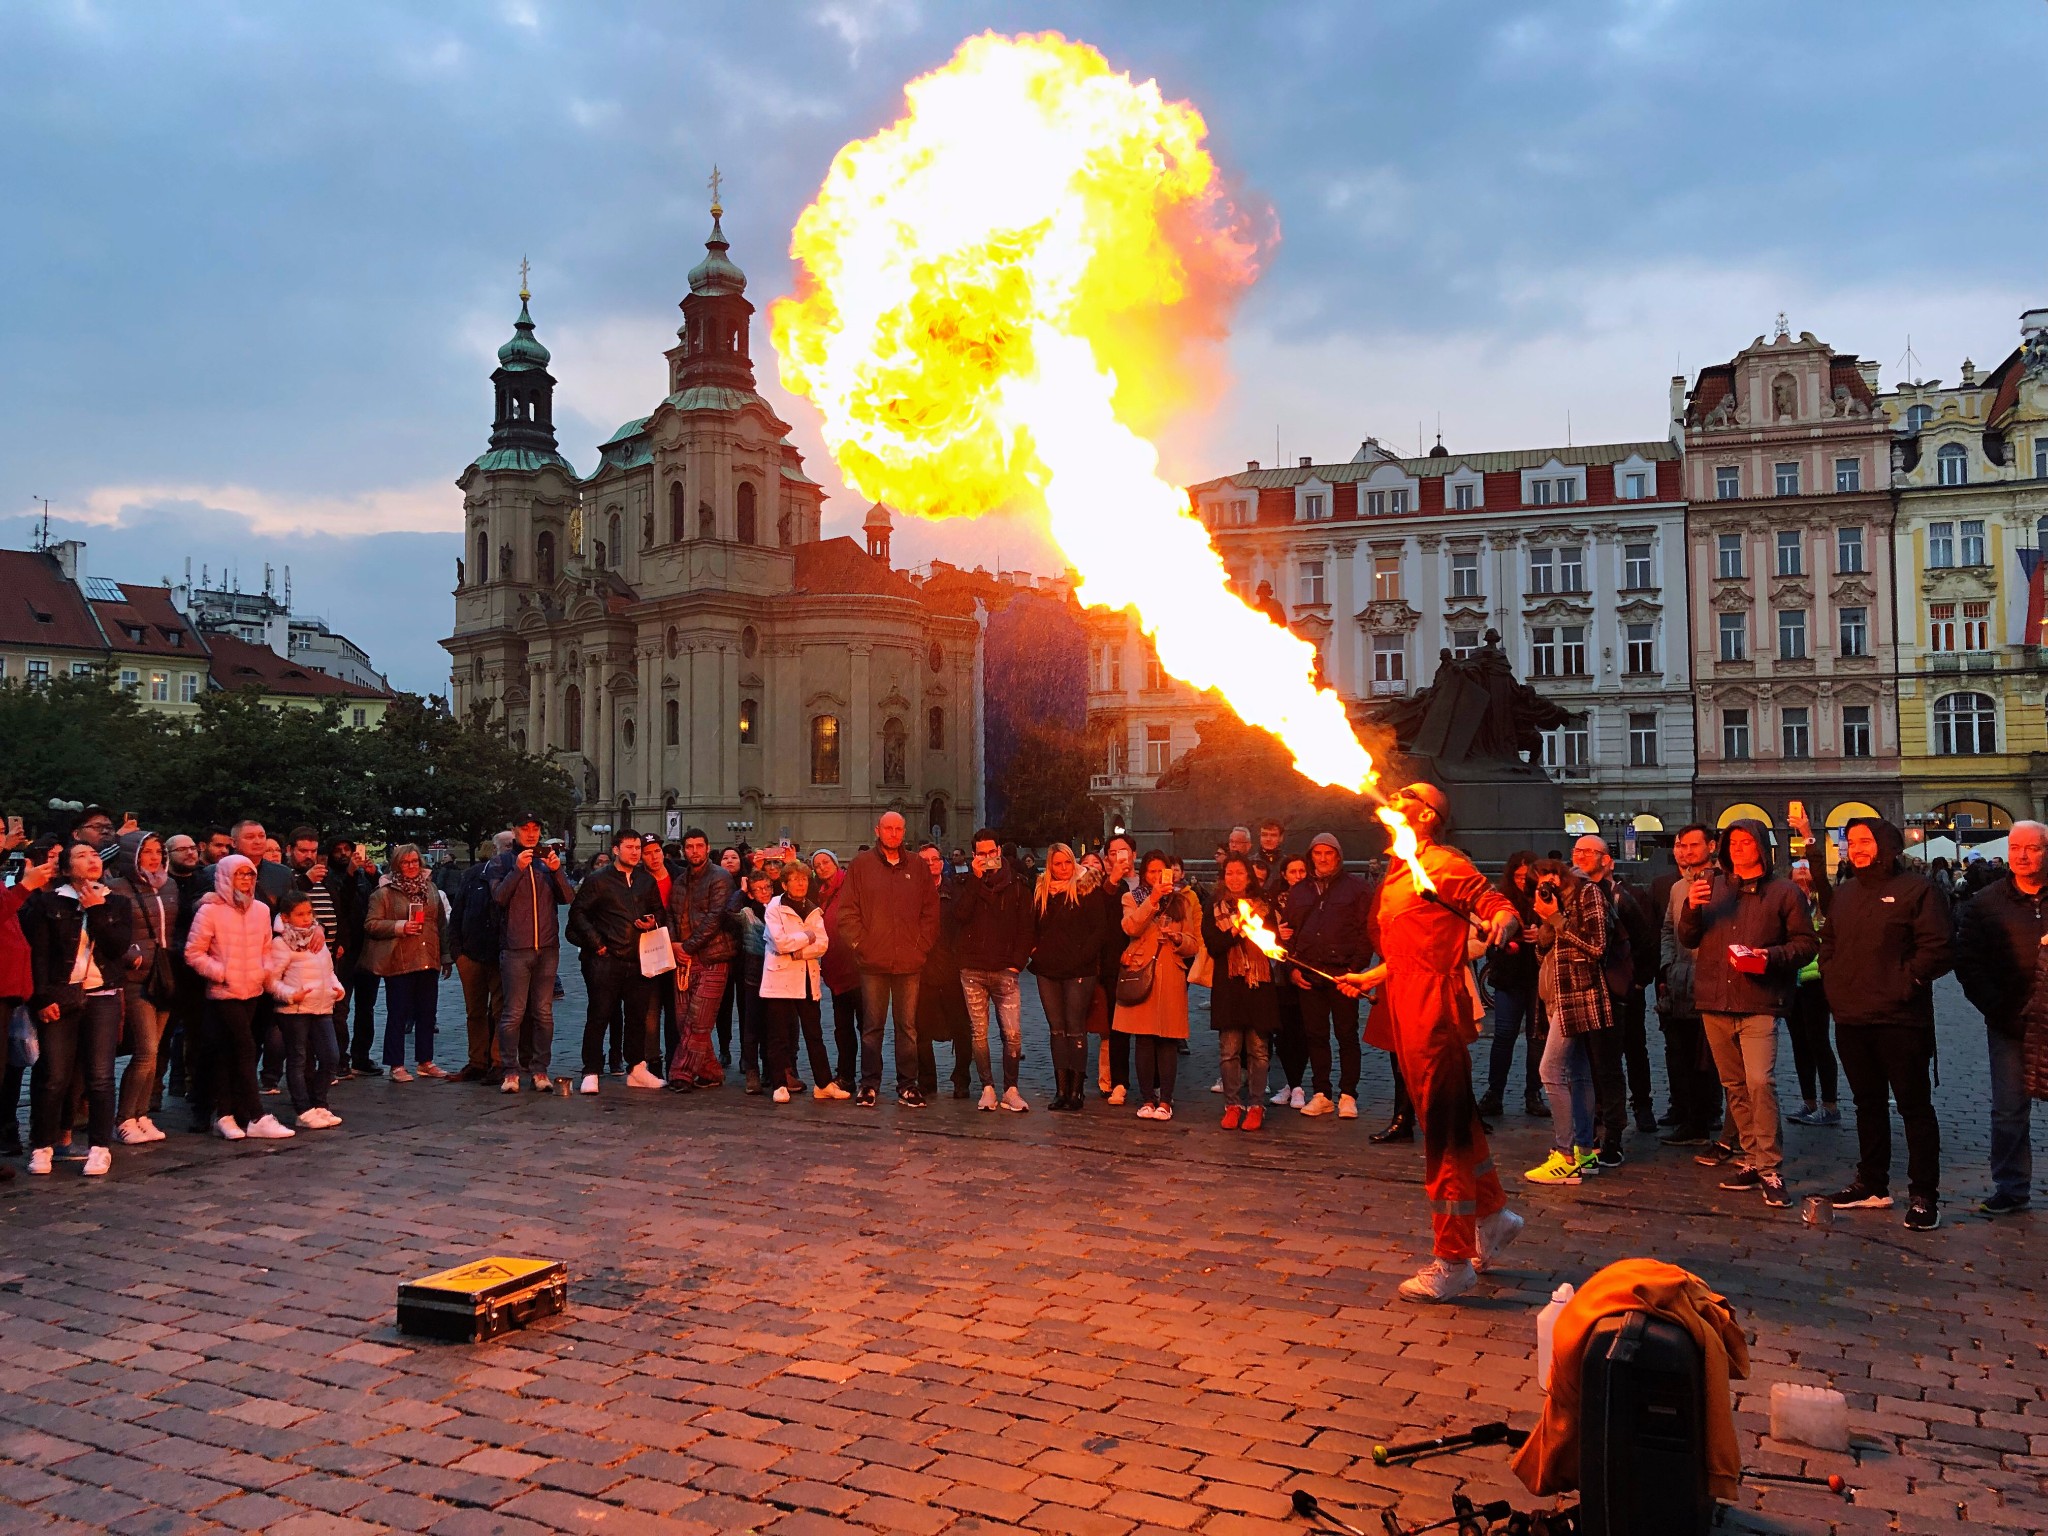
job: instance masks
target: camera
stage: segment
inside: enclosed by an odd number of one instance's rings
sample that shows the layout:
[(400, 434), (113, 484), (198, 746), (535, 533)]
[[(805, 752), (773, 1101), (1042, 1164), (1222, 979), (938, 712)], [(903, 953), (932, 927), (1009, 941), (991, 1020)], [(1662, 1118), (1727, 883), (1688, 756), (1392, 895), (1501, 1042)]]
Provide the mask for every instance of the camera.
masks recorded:
[(1537, 894), (1554, 904), (1559, 901), (1561, 890), (1561, 882), (1553, 876), (1539, 880), (1536, 889)]

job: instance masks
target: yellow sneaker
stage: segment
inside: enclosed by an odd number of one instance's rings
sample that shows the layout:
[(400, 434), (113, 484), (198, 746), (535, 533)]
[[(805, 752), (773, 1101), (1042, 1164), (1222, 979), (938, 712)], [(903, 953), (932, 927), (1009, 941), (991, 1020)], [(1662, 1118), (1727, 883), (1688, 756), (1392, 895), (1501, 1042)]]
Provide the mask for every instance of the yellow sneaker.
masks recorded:
[(1581, 1181), (1581, 1165), (1578, 1157), (1554, 1149), (1544, 1163), (1524, 1173), (1525, 1180), (1540, 1185), (1578, 1185)]

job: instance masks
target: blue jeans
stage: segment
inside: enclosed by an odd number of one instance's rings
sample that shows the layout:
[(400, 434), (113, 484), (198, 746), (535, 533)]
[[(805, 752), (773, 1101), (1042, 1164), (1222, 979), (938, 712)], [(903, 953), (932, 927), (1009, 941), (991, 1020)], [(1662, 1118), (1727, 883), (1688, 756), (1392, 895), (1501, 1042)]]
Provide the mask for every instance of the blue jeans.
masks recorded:
[(989, 1041), (990, 1007), (993, 1002), (1002, 1036), (1003, 1046), (1003, 1089), (1017, 1086), (1021, 1063), (1021, 995), (1018, 972), (1011, 970), (961, 970), (961, 982), (972, 1030), (973, 1062), (984, 1087), (993, 1087)]
[[(1488, 1084), (1485, 1099), (1499, 1102), (1504, 1097), (1518, 1042), (1526, 1033), (1535, 1011), (1533, 995), (1495, 988), (1493, 1008), (1494, 1027), (1488, 1067)], [(1525, 1065), (1525, 1101), (1534, 1099), (1538, 1072), (1538, 1049), (1536, 1040), (1532, 1037), (1528, 1043)]]
[(1553, 1026), (1547, 1034), (1540, 1069), (1540, 1078), (1548, 1094), (1553, 1121), (1553, 1143), (1556, 1149), (1570, 1153), (1574, 1148), (1593, 1149), (1595, 1132), (1595, 1095), (1592, 1063), (1585, 1036), (1567, 1036), (1562, 1030)]
[(383, 1063), (388, 1069), (405, 1065), (405, 1047), (408, 1034), (414, 1039), (414, 1064), (432, 1062), (440, 975), (436, 968), (426, 969), (384, 977), (387, 1013)]
[[(499, 1069), (503, 1076), (548, 1073), (551, 1057), (554, 1029), (555, 985), (560, 954), (558, 945), (539, 949), (501, 950), (499, 963), (502, 1004), (496, 1046)], [(530, 1019), (531, 1054), (523, 1057), (520, 1049), (521, 1033)]]
[(862, 1003), (860, 1088), (879, 1091), (882, 1076), (881, 1049), (888, 1017), (893, 1008), (896, 1021), (894, 1052), (898, 1092), (917, 1087), (918, 1075), (916, 1016), (921, 977), (916, 973), (898, 975), (863, 971), (860, 976)]
[(2030, 1199), (2031, 1191), (2030, 1101), (2025, 1080), (2023, 1040), (2000, 1033), (1995, 1027), (1987, 1029), (1991, 1093), (1990, 1158), (1994, 1193), (2016, 1199)]

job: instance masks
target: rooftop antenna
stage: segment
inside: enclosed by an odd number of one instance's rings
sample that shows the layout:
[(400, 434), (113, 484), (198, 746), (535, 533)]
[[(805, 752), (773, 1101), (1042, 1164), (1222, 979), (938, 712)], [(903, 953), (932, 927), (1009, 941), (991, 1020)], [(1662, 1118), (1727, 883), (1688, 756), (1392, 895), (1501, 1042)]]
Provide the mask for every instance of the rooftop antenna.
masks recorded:
[(291, 607), (291, 574), (289, 565), (285, 565), (284, 569), (283, 592), (283, 604), (288, 612)]
[(1903, 382), (1917, 386), (1921, 381), (1918, 373), (1919, 361), (1912, 345), (1910, 333), (1906, 337), (1906, 346), (1899, 363)]
[(1424, 456), (1425, 450), (1425, 434), (1423, 421), (1418, 420), (1417, 429), (1418, 457)]
[(1567, 409), (1567, 441), (1566, 445), (1568, 448), (1572, 446), (1572, 421), (1570, 408)]
[(1280, 426), (1276, 422), (1275, 435), (1274, 465), (1277, 469), (1282, 464)]
[(41, 515), (34, 534), (34, 548), (39, 551), (46, 550), (49, 544), (49, 497), (32, 496), (30, 500), (39, 502), (41, 506)]

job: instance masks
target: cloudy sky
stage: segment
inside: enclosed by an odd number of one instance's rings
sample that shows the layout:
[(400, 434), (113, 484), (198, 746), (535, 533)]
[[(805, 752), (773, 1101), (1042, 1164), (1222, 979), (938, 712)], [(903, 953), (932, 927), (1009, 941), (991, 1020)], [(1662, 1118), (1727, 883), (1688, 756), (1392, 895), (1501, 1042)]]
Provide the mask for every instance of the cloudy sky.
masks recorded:
[[(1063, 30), (1201, 107), (1239, 194), (1273, 209), (1282, 237), (1231, 341), (1232, 386), (1211, 417), (1183, 424), (1165, 445), (1169, 470), (1190, 481), (1280, 453), (1344, 460), (1367, 434), (1412, 451), (1419, 429), (1470, 450), (1634, 438), (1663, 435), (1669, 376), (1731, 355), (1778, 314), (1898, 376), (1909, 338), (1924, 378), (2004, 357), (2024, 307), (2048, 302), (2044, 0), (1787, 6), (1776, 0), (1411, 0), (1357, 3), (922, 4), (901, 0), (717, 5), (549, 0), (180, 1), (12, 0), (0, 6), (0, 538), (19, 548), (42, 495), (55, 533), (87, 536), (94, 573), (139, 581), (232, 564), (246, 588), (289, 563), (298, 602), (365, 644), (401, 687), (441, 687), (463, 466), (485, 446), (494, 348), (510, 333), (522, 254), (533, 260), (534, 314), (555, 359), (563, 450), (586, 473), (609, 430), (658, 401), (687, 270), (701, 255), (710, 164), (726, 173), (727, 229), (761, 307), (789, 287), (788, 232), (838, 147), (894, 118), (901, 86), (977, 30)], [(909, 529), (897, 554), (1051, 567), (1028, 528)], [(771, 363), (762, 381), (830, 490), (827, 532), (851, 532), (861, 512), (829, 471), (808, 409), (777, 389)]]

